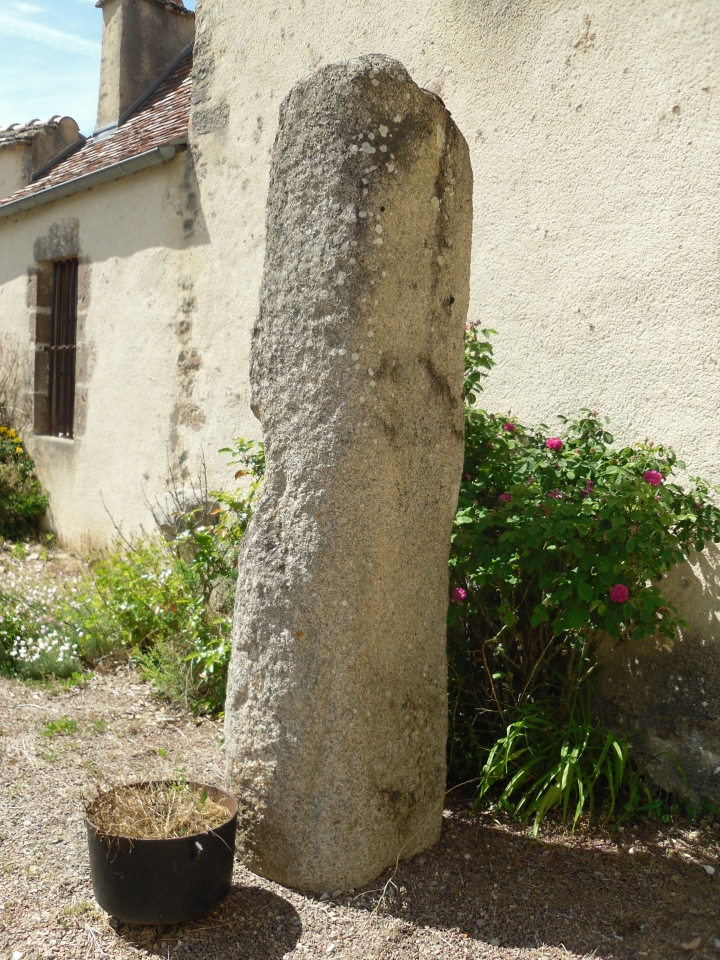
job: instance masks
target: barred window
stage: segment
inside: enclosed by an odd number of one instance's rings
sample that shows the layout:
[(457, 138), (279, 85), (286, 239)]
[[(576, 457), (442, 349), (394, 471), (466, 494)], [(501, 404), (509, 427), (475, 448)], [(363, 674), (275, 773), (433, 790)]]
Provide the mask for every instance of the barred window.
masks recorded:
[[(43, 273), (39, 285), (36, 354), (35, 433), (67, 438), (73, 438), (73, 420), (75, 389), (78, 287), (78, 260), (74, 258), (51, 262)], [(39, 293), (42, 286), (47, 293), (44, 297)]]

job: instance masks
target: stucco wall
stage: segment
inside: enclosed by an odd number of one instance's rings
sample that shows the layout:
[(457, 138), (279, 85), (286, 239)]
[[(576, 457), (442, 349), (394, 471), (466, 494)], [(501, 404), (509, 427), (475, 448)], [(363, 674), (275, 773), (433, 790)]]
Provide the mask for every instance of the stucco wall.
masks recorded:
[[(222, 258), (232, 250), (234, 272), (220, 288), (206, 280), (197, 287), (200, 312), (235, 315), (243, 339), (256, 316), (262, 265), (264, 218), (270, 155), (280, 103), (294, 83), (322, 65), (375, 51), (401, 59), (416, 81), (442, 97), (469, 143), (475, 180), (471, 318), (497, 330), (495, 367), (483, 403), (533, 423), (588, 407), (601, 409), (619, 440), (658, 440), (675, 446), (693, 472), (719, 483), (717, 396), (720, 385), (720, 166), (720, 22), (716, 0), (583, 0), (375, 0), (329, 5), (321, 0), (289, 0), (258, 5), (242, 0), (198, 0), (192, 138), (205, 213)], [(665, 666), (669, 694), (659, 711), (669, 718), (686, 657), (706, 658), (710, 672), (720, 676), (720, 630), (713, 565), (704, 562), (682, 571), (668, 591), (697, 629), (696, 646)], [(716, 724), (694, 759), (712, 781), (709, 790), (720, 797), (720, 727)], [(708, 718), (720, 716), (720, 690), (716, 683), (696, 710)], [(678, 716), (687, 708), (676, 698)]]
[(582, 4), (561, 0), (397, 0), (329, 5), (319, 0), (291, 0), (277, 4), (199, 0), (195, 84), (194, 144), (199, 151), (205, 213), (238, 259), (242, 318), (249, 321), (257, 307), (269, 157), (281, 100), (297, 80), (324, 63), (376, 50), (400, 58), (418, 82), (441, 95), (470, 144), (476, 185), (471, 316), (497, 329), (497, 368), (487, 388), (486, 403), (530, 420), (575, 411), (580, 404), (599, 407), (623, 436), (660, 438), (682, 450), (694, 470), (720, 481), (716, 431), (710, 415), (720, 382), (720, 260), (720, 197), (717, 155), (720, 138), (720, 23), (715, 0), (588, 0)]
[(27, 183), (28, 176), (29, 156), (30, 151), (27, 144), (23, 143), (3, 145), (0, 149), (0, 198), (8, 197)]
[(198, 312), (195, 285), (204, 268), (210, 246), (189, 153), (182, 153), (170, 163), (0, 222), (0, 331), (27, 346), (29, 370), (33, 366), (38, 262), (70, 256), (80, 257), (75, 438), (70, 440), (38, 436), (28, 439), (42, 481), (52, 494), (49, 520), (64, 545), (80, 548), (102, 545), (115, 536), (113, 519), (129, 534), (153, 525), (145, 497), (153, 501), (165, 491), (169, 465), (194, 477), (204, 451), (212, 483), (227, 480), (226, 456), (217, 453), (248, 421), (256, 431), (254, 417), (227, 388), (239, 359), (225, 321)]
[(441, 95), (470, 144), (476, 189), (470, 317), (496, 329), (496, 367), (487, 385), (484, 403), (532, 422), (594, 406), (610, 417), (613, 431), (624, 439), (650, 438), (674, 445), (694, 472), (720, 483), (716, 398), (720, 384), (720, 175), (717, 160), (720, 139), (720, 23), (715, 0), (652, 0), (636, 5), (620, 0), (536, 0), (531, 5), (517, 0), (372, 0), (329, 7), (320, 0), (293, 0), (277, 5), (198, 0), (192, 136), (205, 215), (218, 239), (217, 258), (232, 250), (233, 267), (221, 289), (210, 278), (197, 289), (200, 309), (218, 314), (234, 311), (243, 337), (255, 318), (262, 267), (265, 201), (271, 149), (280, 102), (294, 83), (320, 65), (373, 51), (397, 56), (420, 84)]

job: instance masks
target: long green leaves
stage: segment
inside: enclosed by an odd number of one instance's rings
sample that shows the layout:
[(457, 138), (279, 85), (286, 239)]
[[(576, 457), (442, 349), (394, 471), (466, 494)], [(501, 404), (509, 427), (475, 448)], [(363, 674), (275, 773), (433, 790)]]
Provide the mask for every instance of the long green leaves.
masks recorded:
[(569, 821), (574, 829), (583, 813), (593, 813), (599, 795), (606, 815), (612, 815), (624, 788), (629, 752), (628, 743), (592, 720), (589, 714), (589, 704), (578, 698), (574, 709), (564, 721), (559, 716), (557, 700), (528, 702), (493, 745), (481, 772), (477, 796), (479, 801), (500, 785), (497, 804), (522, 820), (532, 820), (535, 835), (548, 812), (558, 806), (563, 824)]

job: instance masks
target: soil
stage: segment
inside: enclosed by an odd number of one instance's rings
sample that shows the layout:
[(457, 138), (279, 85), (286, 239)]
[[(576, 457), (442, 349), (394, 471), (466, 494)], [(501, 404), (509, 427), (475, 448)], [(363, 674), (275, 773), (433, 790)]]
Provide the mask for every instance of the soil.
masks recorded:
[(710, 822), (697, 829), (647, 824), (616, 832), (585, 826), (574, 835), (549, 827), (536, 840), (523, 828), (489, 812), (473, 814), (466, 803), (448, 803), (441, 840), (434, 848), (387, 871), (367, 888), (341, 897), (304, 895), (256, 877), (236, 861), (232, 894), (204, 920), (165, 928), (129, 926), (106, 915), (94, 902), (87, 859), (83, 802), (101, 788), (142, 780), (180, 778), (223, 785), (222, 725), (156, 699), (128, 663), (90, 677), (81, 687), (35, 686), (0, 678), (0, 960), (70, 960), (150, 958), (205, 960), (308, 960), (331, 957), (349, 960), (418, 960), (608, 958), (613, 960), (720, 959), (720, 822)]

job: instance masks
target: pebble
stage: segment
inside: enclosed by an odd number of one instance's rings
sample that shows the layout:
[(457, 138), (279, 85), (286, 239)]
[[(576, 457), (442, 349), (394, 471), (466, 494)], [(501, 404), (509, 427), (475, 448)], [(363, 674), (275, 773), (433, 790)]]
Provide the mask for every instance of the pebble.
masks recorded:
[[(178, 710), (184, 725), (164, 728), (141, 726), (136, 738), (152, 752), (129, 754), (120, 741), (91, 734), (93, 717), (113, 718), (113, 706), (143, 718), (156, 712), (150, 688), (136, 682), (136, 674), (129, 670), (98, 677), (72, 700), (70, 691), (51, 696), (0, 678), (0, 728), (15, 727), (18, 741), (1, 740), (7, 754), (0, 768), (0, 823), (11, 823), (17, 843), (2, 848), (3, 865), (12, 869), (0, 875), (0, 926), (16, 943), (2, 941), (0, 959), (25, 960), (42, 957), (63, 960), (103, 956), (117, 960), (159, 960), (168, 956), (205, 960), (223, 956), (255, 960), (314, 960), (331, 956), (372, 960), (498, 960), (506, 954), (515, 958), (529, 936), (546, 943), (541, 953), (528, 949), (527, 957), (564, 960), (579, 956), (560, 949), (558, 941), (585, 935), (590, 926), (618, 921), (628, 902), (609, 879), (614, 876), (614, 858), (572, 839), (554, 841), (552, 859), (543, 859), (540, 847), (515, 829), (449, 813), (446, 820), (468, 825), (461, 836), (447, 827), (434, 852), (401, 863), (397, 873), (388, 872), (350, 903), (318, 903), (338, 896), (338, 889), (312, 899), (262, 880), (236, 865), (234, 905), (223, 909), (197, 933), (193, 924), (182, 933), (167, 931), (160, 937), (132, 939), (132, 931), (104, 916), (97, 907), (79, 914), (70, 909), (92, 900), (80, 798), (88, 782), (84, 773), (74, 766), (72, 752), (36, 766), (23, 747), (48, 749), (38, 726), (37, 709), (46, 717), (65, 713), (78, 719), (77, 752), (101, 764), (104, 773), (126, 780), (168, 771), (181, 752), (193, 773), (204, 771), (210, 782), (222, 779), (222, 755), (217, 746), (219, 727), (210, 719), (197, 728)], [(625, 954), (598, 949), (595, 954), (666, 960), (681, 956), (668, 931), (686, 929), (688, 904), (706, 911), (710, 927), (715, 886), (693, 868), (686, 873), (662, 856), (652, 860), (659, 874), (646, 877), (636, 856), (623, 865), (623, 878), (640, 880), (632, 906), (639, 924), (655, 914), (646, 894), (652, 884), (661, 897), (671, 879), (684, 880), (664, 900), (664, 914), (655, 931), (639, 928)], [(707, 957), (720, 957), (720, 929), (703, 931)], [(32, 806), (8, 802), (12, 784), (32, 795)], [(704, 839), (700, 854), (717, 872), (717, 847)], [(63, 787), (42, 790), (39, 775), (54, 777)], [(656, 949), (656, 932), (667, 937), (667, 948)], [(19, 697), (35, 706), (36, 710), (17, 710)], [(39, 896), (54, 906), (44, 913), (38, 906)], [(572, 921), (578, 909), (585, 911), (582, 921)], [(474, 868), (463, 871), (469, 853)], [(167, 753), (167, 759), (156, 754), (158, 745)], [(686, 931), (690, 944), (698, 930)], [(28, 874), (39, 863), (39, 875)], [(41, 835), (37, 819), (46, 824)]]

